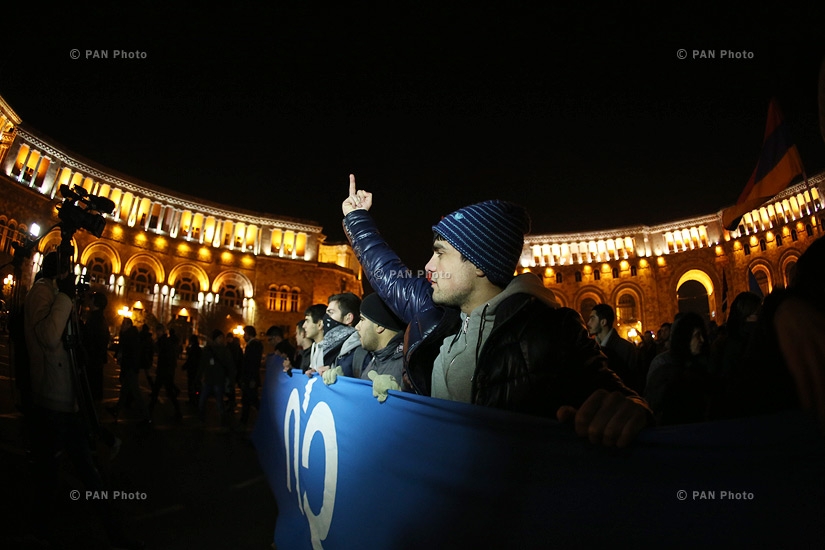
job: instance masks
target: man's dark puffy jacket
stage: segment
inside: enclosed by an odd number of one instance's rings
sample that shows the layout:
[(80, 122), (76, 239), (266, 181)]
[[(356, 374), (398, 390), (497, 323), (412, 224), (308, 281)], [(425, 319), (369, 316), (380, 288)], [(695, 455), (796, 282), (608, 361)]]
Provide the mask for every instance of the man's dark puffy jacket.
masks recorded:
[[(587, 331), (581, 316), (572, 309), (559, 307), (553, 302), (534, 275), (521, 275), (512, 284), (526, 288), (505, 298), (497, 307), (492, 331), (478, 353), (476, 370), (472, 380), (471, 403), (553, 418), (561, 405), (580, 406), (596, 389), (617, 390), (647, 405), (607, 367), (607, 360)], [(366, 211), (356, 210), (347, 215), (344, 221), (344, 229), (372, 287), (398, 316), (409, 324), (405, 336), (405, 367), (409, 383), (418, 394), (430, 395), (433, 364), (444, 338), (457, 333), (460, 327), (460, 313), (455, 309), (438, 306), (432, 302), (431, 284), (423, 277), (414, 277), (379, 234), (373, 220)]]

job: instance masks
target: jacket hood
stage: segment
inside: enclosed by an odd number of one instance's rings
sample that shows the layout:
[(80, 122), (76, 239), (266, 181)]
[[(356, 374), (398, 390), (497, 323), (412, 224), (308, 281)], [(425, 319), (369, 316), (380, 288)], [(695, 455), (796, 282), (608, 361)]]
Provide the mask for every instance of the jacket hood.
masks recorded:
[(560, 307), (552, 292), (543, 285), (539, 277), (532, 273), (524, 273), (515, 277), (500, 294), (488, 302), (487, 315), (494, 314), (496, 307), (502, 302), (511, 296), (518, 294), (526, 294), (535, 297), (549, 307), (554, 308)]

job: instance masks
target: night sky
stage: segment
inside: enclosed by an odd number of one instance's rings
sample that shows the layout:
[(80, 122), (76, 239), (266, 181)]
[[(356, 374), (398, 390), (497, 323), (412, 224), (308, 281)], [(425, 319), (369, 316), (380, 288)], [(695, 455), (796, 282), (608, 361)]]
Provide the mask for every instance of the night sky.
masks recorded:
[[(825, 57), (820, 15), (751, 7), (747, 14), (687, 7), (632, 15), (622, 8), (535, 6), (511, 1), (496, 7), (451, 3), (449, 7), (423, 2), (343, 8), (308, 2), (278, 2), (277, 6), (246, 8), (227, 4), (221, 11), (202, 9), (115, 7), (7, 16), (22, 23), (6, 36), (8, 49), (0, 53), (0, 92), (26, 123), (79, 154), (129, 176), (184, 193), (259, 212), (314, 220), (322, 225), (329, 242), (344, 242), (339, 205), (346, 195), (349, 172), (355, 173), (360, 186), (375, 193), (374, 213), (384, 234), (411, 268), (421, 268), (429, 255), (432, 225), (457, 207), (491, 198), (513, 200), (529, 207), (535, 233), (577, 231), (656, 223), (714, 212), (735, 202), (757, 162), (770, 98), (777, 96), (809, 175), (825, 170), (825, 150), (817, 104), (819, 66)], [(695, 49), (716, 54), (716, 59), (693, 58)], [(87, 50), (108, 53), (109, 59), (87, 58)], [(114, 56), (119, 52), (138, 52), (138, 60)]]

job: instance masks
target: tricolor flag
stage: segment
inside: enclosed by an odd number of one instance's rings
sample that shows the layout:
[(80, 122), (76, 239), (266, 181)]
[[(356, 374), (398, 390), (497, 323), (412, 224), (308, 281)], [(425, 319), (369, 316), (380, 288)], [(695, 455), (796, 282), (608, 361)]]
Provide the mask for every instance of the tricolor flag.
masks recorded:
[(761, 298), (765, 297), (761, 287), (753, 271), (749, 268), (748, 273), (749, 287), (749, 291), (757, 295)]
[(723, 226), (731, 231), (736, 229), (742, 216), (746, 213), (758, 207), (791, 184), (795, 177), (805, 173), (798, 151), (791, 140), (788, 129), (776, 100), (772, 99), (770, 103), (762, 149), (757, 165), (736, 204), (723, 211)]

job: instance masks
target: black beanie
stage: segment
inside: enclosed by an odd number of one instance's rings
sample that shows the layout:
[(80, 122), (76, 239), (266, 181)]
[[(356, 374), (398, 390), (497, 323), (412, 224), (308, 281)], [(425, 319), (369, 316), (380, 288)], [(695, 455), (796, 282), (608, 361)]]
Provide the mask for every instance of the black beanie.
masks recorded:
[(362, 301), (360, 309), (361, 316), (366, 318), (378, 325), (396, 332), (401, 332), (405, 330), (406, 324), (392, 312), (380, 298), (377, 293), (371, 293), (365, 297)]

